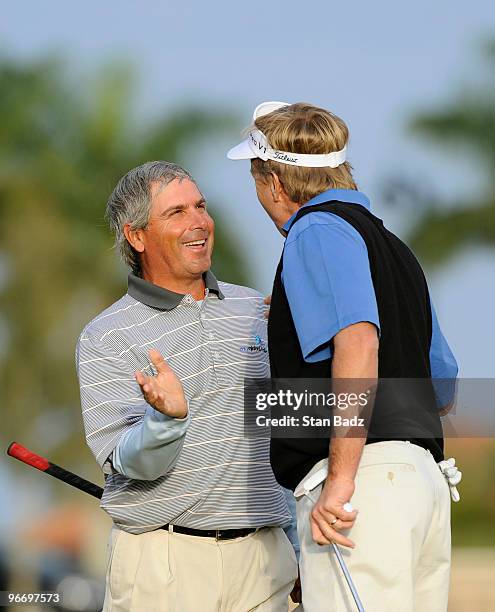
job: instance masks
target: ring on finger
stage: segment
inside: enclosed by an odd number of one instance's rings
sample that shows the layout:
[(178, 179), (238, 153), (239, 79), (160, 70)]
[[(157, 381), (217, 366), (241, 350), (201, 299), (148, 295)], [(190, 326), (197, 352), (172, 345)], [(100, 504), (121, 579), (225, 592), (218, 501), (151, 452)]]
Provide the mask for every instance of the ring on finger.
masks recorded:
[(339, 520), (337, 517), (335, 518), (330, 522), (330, 526), (332, 526)]

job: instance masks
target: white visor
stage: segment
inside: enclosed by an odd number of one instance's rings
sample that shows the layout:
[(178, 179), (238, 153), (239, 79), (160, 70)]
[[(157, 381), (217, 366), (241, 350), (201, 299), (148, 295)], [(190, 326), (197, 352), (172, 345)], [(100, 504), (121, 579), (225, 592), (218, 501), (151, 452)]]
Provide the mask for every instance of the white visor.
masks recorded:
[[(270, 160), (289, 165), (307, 167), (328, 167), (335, 168), (346, 161), (346, 147), (339, 151), (326, 154), (304, 154), (288, 152), (277, 150), (271, 148), (266, 137), (260, 130), (253, 128), (250, 131), (246, 139), (228, 151), (227, 157), (232, 160), (250, 159), (259, 158), (265, 161)], [(253, 122), (259, 117), (263, 116), (285, 106), (290, 106), (290, 103), (278, 102), (265, 102), (257, 106), (253, 114)]]

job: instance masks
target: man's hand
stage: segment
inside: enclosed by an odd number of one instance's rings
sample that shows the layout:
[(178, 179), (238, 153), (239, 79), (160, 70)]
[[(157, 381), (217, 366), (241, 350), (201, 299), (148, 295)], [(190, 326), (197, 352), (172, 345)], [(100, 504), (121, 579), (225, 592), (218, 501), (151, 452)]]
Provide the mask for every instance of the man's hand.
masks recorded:
[(350, 479), (336, 479), (332, 480), (327, 478), (319, 498), (312, 511), (310, 517), (313, 540), (320, 545), (325, 545), (329, 544), (333, 541), (344, 546), (355, 548), (355, 543), (343, 535), (339, 531), (345, 529), (350, 529), (354, 524), (357, 514), (357, 510), (350, 512), (343, 509), (344, 504), (349, 502), (354, 492), (354, 481)]
[(146, 376), (138, 370), (135, 374), (135, 378), (139, 385), (146, 401), (154, 408), (158, 411), (168, 416), (176, 418), (183, 418), (188, 414), (188, 409), (181, 381), (169, 366), (159, 351), (152, 349), (149, 352), (150, 359), (157, 371), (157, 376)]
[(264, 297), (264, 304), (268, 306), (268, 307), (265, 311), (264, 315), (267, 320), (269, 317), (271, 301), (271, 295)]

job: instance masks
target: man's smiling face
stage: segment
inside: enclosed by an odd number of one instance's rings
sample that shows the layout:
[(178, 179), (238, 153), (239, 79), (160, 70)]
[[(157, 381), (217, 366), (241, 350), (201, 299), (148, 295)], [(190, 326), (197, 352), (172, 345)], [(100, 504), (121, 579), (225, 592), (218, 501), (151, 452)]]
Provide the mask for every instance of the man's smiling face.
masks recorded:
[(180, 292), (181, 283), (189, 283), (199, 277), (210, 268), (214, 237), (214, 222), (207, 212), (204, 198), (195, 183), (188, 179), (176, 179), (164, 187), (159, 183), (152, 185), (152, 205), (148, 225), (142, 234), (143, 249), (142, 256), (143, 277), (156, 283), (158, 279), (173, 291)]

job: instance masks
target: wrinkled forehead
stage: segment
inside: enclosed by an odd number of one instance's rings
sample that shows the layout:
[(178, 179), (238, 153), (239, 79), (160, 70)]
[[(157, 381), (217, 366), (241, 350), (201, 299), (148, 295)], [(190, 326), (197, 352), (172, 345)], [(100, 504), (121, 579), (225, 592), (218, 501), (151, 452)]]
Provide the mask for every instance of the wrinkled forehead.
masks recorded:
[(203, 195), (194, 181), (186, 177), (187, 178), (176, 178), (167, 184), (163, 181), (154, 181), (151, 185), (151, 213), (155, 214), (163, 212), (168, 209), (176, 207), (184, 208), (196, 206), (200, 202), (204, 201)]

